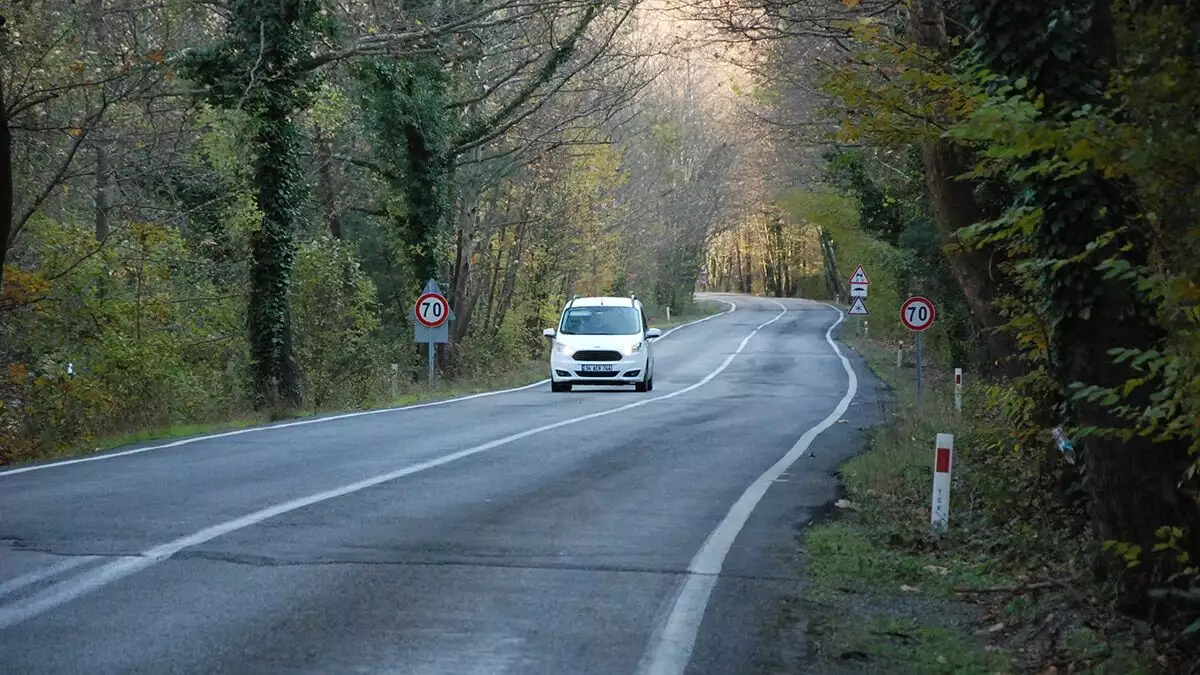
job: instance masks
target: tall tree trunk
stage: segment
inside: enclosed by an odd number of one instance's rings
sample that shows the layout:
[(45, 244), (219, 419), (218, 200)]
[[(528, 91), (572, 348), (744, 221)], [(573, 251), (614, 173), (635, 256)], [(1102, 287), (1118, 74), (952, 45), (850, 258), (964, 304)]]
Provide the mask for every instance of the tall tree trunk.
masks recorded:
[(456, 235), (456, 247), (455, 266), (450, 299), (455, 312), (456, 318), (449, 329), (451, 342), (456, 344), (461, 342), (469, 326), (470, 316), (472, 312), (468, 298), (472, 272), (471, 257), (473, 253), (474, 243), (466, 231), (466, 226), (458, 228)]
[(318, 180), (319, 198), (327, 228), (332, 237), (339, 240), (343, 238), (343, 227), (341, 215), (337, 206), (337, 189), (332, 170), (332, 141), (325, 135), (324, 131), (320, 125), (315, 125), (313, 141), (314, 147), (314, 160), (316, 164)]
[(495, 335), (494, 309), (496, 305), (499, 276), (504, 256), (505, 249), (504, 244), (507, 238), (508, 226), (504, 225), (497, 236), (493, 238), (488, 254), (492, 257), (492, 263), (489, 275), (487, 304), (485, 310), (484, 325), (489, 334)]
[[(1125, 180), (1108, 178), (1095, 167), (1062, 176), (1046, 176), (1031, 170), (1012, 182), (1024, 205), (1040, 210), (1040, 217), (1023, 243), (1032, 245), (1036, 256), (1051, 260), (1083, 260), (1035, 270), (1050, 327), (1048, 368), (1059, 385), (1069, 419), (1079, 426), (1106, 429), (1129, 427), (1109, 405), (1074, 399), (1072, 388), (1077, 382), (1119, 390), (1129, 381), (1146, 377), (1146, 371), (1127, 362), (1115, 363), (1111, 354), (1114, 349), (1161, 349), (1167, 331), (1157, 321), (1154, 303), (1128, 279), (1110, 278), (1095, 262), (1118, 259), (1138, 269), (1147, 268), (1152, 244), (1147, 230), (1128, 226), (1140, 210), (1135, 186)], [(1182, 568), (1173, 552), (1153, 553), (1159, 527), (1181, 527), (1187, 534), (1181, 544), (1193, 560), (1200, 559), (1200, 506), (1180, 483), (1189, 461), (1187, 440), (1159, 442), (1142, 435), (1126, 439), (1092, 434), (1080, 441), (1094, 531), (1098, 538), (1139, 545), (1146, 564), (1131, 570), (1119, 561), (1110, 571), (1122, 581), (1128, 605), (1145, 609), (1148, 590)], [(1034, 83), (1047, 118), (1059, 118), (1088, 105), (1105, 104), (1105, 88), (1117, 58), (1110, 2), (1103, 1), (1064, 7), (1055, 3), (997, 3), (992, 0), (976, 0), (974, 22), (984, 39), (980, 55), (1002, 76)], [(1124, 395), (1119, 403), (1137, 410), (1152, 404), (1151, 392), (1142, 386)], [(1040, 153), (1017, 161), (1019, 170), (1057, 161), (1060, 156)], [(1013, 41), (1031, 25), (1050, 26), (1038, 42)], [(1115, 237), (1099, 247), (1097, 241), (1115, 233)]]
[(14, 217), (14, 201), (12, 167), (12, 140), (7, 113), (7, 103), (4, 88), (5, 82), (0, 77), (0, 297), (2, 297), (4, 276), (3, 271), (7, 260)]
[(110, 229), (110, 221), (109, 216), (110, 206), (109, 191), (110, 183), (109, 174), (110, 170), (107, 149), (103, 143), (99, 143), (96, 148), (96, 185), (95, 208), (95, 234), (97, 241), (103, 243), (108, 237)]
[(294, 235), (301, 217), (300, 212), (303, 183), (298, 151), (300, 140), (299, 130), (291, 120), (291, 110), (282, 102), (290, 97), (282, 94), (271, 97), (260, 122), (262, 126), (257, 139), (260, 148), (255, 167), (255, 181), (258, 186), (258, 205), (263, 215), (260, 229), (251, 236), (251, 283), (249, 309), (249, 327), (253, 377), (257, 403), (261, 407), (279, 403), (292, 407), (300, 406), (301, 398), (298, 370), (294, 355), (290, 300), (291, 274), (296, 253)]
[(529, 222), (527, 218), (532, 201), (530, 197), (521, 212), (522, 220), (518, 225), (514, 243), (506, 270), (506, 276), (497, 311), (496, 320), (496, 327), (502, 326), (512, 305), (518, 277), (522, 264), (529, 226)]
[[(1009, 334), (995, 330), (1006, 323), (994, 304), (1001, 297), (1005, 276), (999, 265), (1005, 258), (993, 248), (976, 249), (964, 246), (957, 233), (961, 229), (985, 220), (987, 216), (975, 197), (973, 184), (956, 178), (972, 167), (965, 150), (940, 137), (923, 143), (923, 164), (935, 222), (947, 244), (946, 255), (952, 274), (962, 290), (976, 321), (985, 329), (991, 370), (997, 374), (1018, 375), (1021, 365), (1012, 358), (1017, 352), (1015, 341)], [(947, 41), (943, 0), (912, 0), (911, 11), (917, 45), (941, 54), (946, 51)]]

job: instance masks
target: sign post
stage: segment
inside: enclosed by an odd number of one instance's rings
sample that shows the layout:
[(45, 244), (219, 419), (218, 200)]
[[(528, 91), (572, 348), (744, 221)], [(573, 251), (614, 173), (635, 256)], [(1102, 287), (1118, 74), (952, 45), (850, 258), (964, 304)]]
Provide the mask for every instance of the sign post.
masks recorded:
[(908, 328), (916, 333), (915, 342), (915, 358), (917, 389), (917, 403), (919, 409), (922, 405), (923, 397), (922, 346), (923, 348), (922, 333), (933, 324), (936, 314), (935, 306), (929, 299), (919, 296), (914, 296), (909, 298), (902, 304), (900, 313), (902, 323)]
[(436, 344), (444, 344), (449, 342), (448, 332), (448, 323), (456, 318), (440, 288), (435, 280), (430, 279), (414, 306), (410, 311), (409, 317), (414, 321), (414, 342), (427, 344), (428, 371), (427, 370), (428, 382), (432, 385), (436, 376)]
[[(868, 296), (868, 289), (870, 281), (861, 263), (856, 268), (849, 280), (851, 304), (848, 314), (852, 316), (868, 316), (869, 312), (864, 304)], [(866, 320), (860, 318), (858, 334), (866, 337)]]
[(935, 452), (935, 459), (931, 511), (931, 524), (935, 532), (943, 532), (947, 529), (950, 509), (950, 498), (951, 478), (954, 438), (952, 434), (938, 433), (936, 437)]
[(954, 392), (954, 396), (956, 413), (961, 414), (962, 404), (962, 368), (955, 368), (954, 375), (954, 381), (955, 385)]

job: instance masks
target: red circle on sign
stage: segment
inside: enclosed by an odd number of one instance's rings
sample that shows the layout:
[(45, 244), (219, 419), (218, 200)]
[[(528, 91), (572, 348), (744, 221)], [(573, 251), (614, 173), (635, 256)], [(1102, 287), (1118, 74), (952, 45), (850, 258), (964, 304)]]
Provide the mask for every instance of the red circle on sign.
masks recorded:
[(934, 321), (936, 314), (935, 305), (926, 298), (919, 296), (914, 296), (909, 298), (902, 304), (900, 314), (902, 323), (911, 330), (920, 332), (928, 329)]
[(446, 322), (449, 317), (449, 308), (448, 303), (444, 296), (436, 293), (427, 293), (420, 296), (416, 304), (415, 311), (417, 321), (422, 325), (428, 328), (437, 328)]

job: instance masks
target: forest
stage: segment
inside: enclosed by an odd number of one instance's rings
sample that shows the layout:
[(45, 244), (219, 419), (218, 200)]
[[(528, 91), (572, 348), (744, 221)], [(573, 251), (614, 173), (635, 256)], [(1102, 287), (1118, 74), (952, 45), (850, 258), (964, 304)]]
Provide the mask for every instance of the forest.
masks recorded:
[(4, 270), (0, 318), (0, 462), (67, 452), (143, 430), (382, 404), (416, 384), (424, 371), (408, 314), (426, 279), (438, 279), (455, 311), (449, 343), (437, 354), (440, 382), (486, 381), (544, 356), (542, 328), (552, 324), (565, 299), (576, 293), (638, 294), (658, 319), (691, 313), (693, 288), (708, 239), (760, 197), (746, 192), (766, 153), (737, 119), (737, 103), (718, 61), (691, 57), (699, 41), (638, 2), (555, 0), (408, 4), (402, 7), (318, 2), (22, 2), (6, 9), (1, 35), (4, 184), (0, 239)]
[(1001, 548), (1039, 535), (1090, 580), (1122, 611), (1179, 628), (1174, 635), (1200, 634), (1200, 454), (1200, 76), (1200, 4), (1191, 0), (455, 0), (391, 5), (321, 0), (22, 1), (0, 9), (0, 463), (71, 452), (140, 430), (378, 405), (394, 399), (391, 364), (398, 364), (405, 387), (418, 385), (423, 367), (407, 312), (427, 278), (439, 279), (457, 316), (438, 362), (441, 378), (462, 382), (499, 375), (545, 354), (541, 332), (573, 293), (639, 294), (656, 317), (691, 312), (696, 289), (845, 301), (845, 279), (860, 262), (872, 273), (872, 337), (887, 343), (910, 339), (889, 309), (914, 292), (938, 299), (940, 319), (928, 337), (932, 359), (963, 365), (987, 382), (983, 500)]

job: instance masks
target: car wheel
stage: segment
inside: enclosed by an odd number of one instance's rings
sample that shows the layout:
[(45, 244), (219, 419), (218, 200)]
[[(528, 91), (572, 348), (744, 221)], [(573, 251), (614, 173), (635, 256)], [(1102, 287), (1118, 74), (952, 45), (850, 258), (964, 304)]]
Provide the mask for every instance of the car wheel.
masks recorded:
[(648, 377), (642, 381), (635, 384), (635, 390), (640, 393), (644, 393), (650, 391), (652, 388), (652, 379)]
[(649, 393), (649, 391), (653, 391), (654, 387), (654, 381), (652, 376), (647, 382), (646, 387), (646, 389)]
[(563, 384), (552, 382), (551, 385), (551, 391), (557, 393), (566, 393), (572, 390), (572, 384)]

